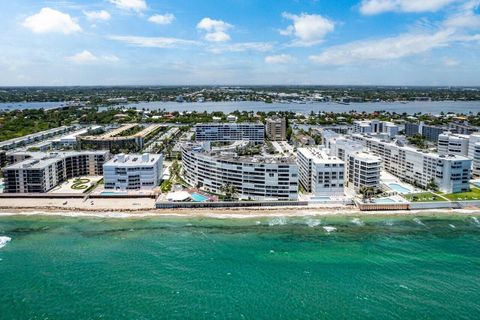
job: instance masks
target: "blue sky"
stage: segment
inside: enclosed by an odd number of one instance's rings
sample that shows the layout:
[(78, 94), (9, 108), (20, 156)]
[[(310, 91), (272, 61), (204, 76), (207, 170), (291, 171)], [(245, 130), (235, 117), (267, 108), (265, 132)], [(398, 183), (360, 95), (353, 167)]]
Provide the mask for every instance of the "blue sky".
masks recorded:
[(65, 1), (45, 0), (0, 0), (0, 85), (172, 85), (219, 84), (258, 85), (264, 84), (375, 85), (480, 85), (480, 0), (160, 0), (69, 0)]

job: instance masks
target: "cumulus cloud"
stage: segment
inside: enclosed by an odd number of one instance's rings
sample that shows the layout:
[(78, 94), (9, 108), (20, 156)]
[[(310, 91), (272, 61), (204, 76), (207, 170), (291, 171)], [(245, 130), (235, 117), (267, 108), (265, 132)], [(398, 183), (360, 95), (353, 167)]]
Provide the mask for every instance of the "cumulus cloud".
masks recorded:
[(269, 64), (285, 64), (294, 61), (294, 59), (291, 55), (285, 54), (282, 54), (278, 55), (273, 55), (265, 57), (265, 62)]
[(432, 34), (406, 34), (398, 36), (374, 40), (358, 41), (339, 46), (335, 46), (327, 49), (319, 55), (313, 55), (308, 58), (314, 63), (331, 65), (342, 65), (373, 61), (383, 61), (402, 58), (424, 53), (436, 48), (448, 46), (452, 42), (458, 40), (454, 35), (454, 32), (450, 30), (443, 30)]
[(306, 46), (314, 45), (322, 42), (327, 34), (333, 32), (335, 28), (335, 23), (332, 21), (320, 15), (303, 13), (299, 15), (290, 14), (286, 12), (282, 14), (284, 18), (291, 20), (293, 23), (285, 29), (280, 31), (280, 35), (293, 36), (296, 38), (294, 42), (295, 45)]
[(234, 26), (230, 24), (221, 20), (216, 20), (206, 17), (201, 20), (197, 25), (197, 29), (207, 32), (204, 37), (206, 41), (213, 42), (224, 42), (230, 40), (230, 35), (226, 32)]
[(360, 7), (360, 12), (365, 15), (374, 15), (387, 12), (434, 12), (439, 10), (453, 3), (458, 2), (458, 0), (362, 0)]
[(170, 24), (175, 20), (175, 16), (174, 15), (170, 13), (167, 13), (162, 15), (158, 14), (152, 16), (147, 20), (150, 22), (161, 25), (166, 25)]
[(115, 62), (119, 61), (119, 58), (114, 55), (109, 55), (97, 56), (87, 50), (78, 53), (72, 56), (67, 57), (66, 59), (77, 64), (85, 64), (104, 61), (105, 62)]
[(111, 17), (110, 13), (104, 10), (99, 10), (101, 11), (84, 11), (84, 14), (89, 21), (107, 21), (111, 19)]
[(113, 4), (118, 8), (124, 10), (130, 10), (139, 12), (144, 10), (147, 9), (147, 5), (145, 0), (109, 0), (109, 2)]
[(163, 48), (172, 48), (182, 46), (195, 45), (199, 44), (195, 41), (175, 38), (161, 37), (149, 37), (127, 36), (111, 36), (110, 39), (118, 41), (134, 46), (140, 47)]
[(33, 15), (26, 18), (23, 23), (23, 26), (29, 29), (35, 33), (58, 33), (69, 34), (81, 31), (82, 29), (72, 17), (68, 14), (46, 7), (41, 9), (39, 13)]
[(217, 31), (219, 32), (215, 32), (207, 33), (205, 36), (205, 40), (209, 41), (210, 42), (224, 42), (230, 40), (230, 36), (228, 33), (221, 31)]

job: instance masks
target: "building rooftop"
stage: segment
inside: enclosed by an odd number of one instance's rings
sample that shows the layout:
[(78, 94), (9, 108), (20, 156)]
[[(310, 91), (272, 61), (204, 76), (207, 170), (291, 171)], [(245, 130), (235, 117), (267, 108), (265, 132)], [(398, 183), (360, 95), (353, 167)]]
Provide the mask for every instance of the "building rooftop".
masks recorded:
[(247, 122), (229, 123), (216, 123), (213, 122), (209, 123), (199, 123), (195, 125), (195, 127), (206, 126), (236, 126), (253, 125), (259, 125), (263, 126), (263, 123), (259, 122)]
[(467, 140), (470, 138), (470, 135), (461, 134), (453, 133), (449, 131), (446, 131), (439, 135), (440, 136), (448, 136), (450, 139), (453, 138)]
[(141, 165), (151, 165), (164, 158), (162, 154), (153, 154), (145, 153), (143, 154), (119, 154), (114, 157), (104, 164), (104, 166), (128, 166), (133, 167)]
[(416, 147), (406, 145), (402, 142), (398, 140), (392, 141), (383, 140), (376, 137), (372, 137), (371, 135), (354, 134), (351, 136), (356, 136), (368, 140), (374, 140), (381, 143), (385, 145), (393, 146), (402, 150), (420, 154), (431, 157), (431, 158), (442, 159), (455, 160), (459, 161), (464, 160), (471, 160), (464, 156), (449, 154), (451, 155), (441, 155), (437, 153), (433, 153), (426, 150), (415, 148)]
[(183, 144), (183, 148), (191, 151), (200, 153), (203, 155), (216, 158), (217, 159), (229, 162), (248, 163), (254, 163), (277, 164), (296, 164), (296, 161), (294, 157), (277, 156), (264, 154), (265, 155), (243, 156), (239, 156), (236, 152), (230, 151), (230, 152), (217, 149), (213, 151), (206, 151), (202, 144), (189, 143)]
[(87, 140), (107, 141), (108, 140), (124, 140), (134, 138), (143, 138), (147, 137), (151, 133), (156, 131), (162, 127), (166, 125), (156, 124), (149, 125), (145, 127), (140, 131), (132, 135), (128, 136), (117, 136), (121, 134), (121, 133), (131, 129), (137, 126), (142, 126), (139, 124), (136, 123), (132, 124), (128, 124), (116, 129), (110, 131), (101, 135), (95, 136), (84, 136), (80, 138)]
[(97, 130), (101, 128), (103, 126), (98, 125), (94, 125), (94, 126), (83, 128), (72, 133), (53, 139), (53, 141), (60, 141), (75, 140), (77, 136), (83, 135), (87, 133), (88, 133), (89, 130)]
[(41, 169), (50, 165), (64, 158), (73, 156), (86, 155), (104, 155), (108, 154), (108, 151), (88, 151), (84, 152), (70, 151), (65, 152), (19, 152), (9, 153), (9, 155), (24, 155), (29, 157), (22, 161), (20, 161), (9, 166), (5, 167), (5, 169), (21, 169), (25, 168), (34, 169)]
[(362, 161), (372, 163), (376, 163), (381, 162), (381, 158), (372, 154), (373, 153), (363, 152), (356, 152), (351, 154), (353, 156), (357, 159)]
[(9, 145), (13, 143), (19, 143), (26, 140), (33, 139), (46, 135), (52, 134), (56, 132), (67, 130), (71, 129), (72, 128), (76, 126), (63, 126), (61, 127), (53, 128), (51, 129), (35, 133), (12, 139), (1, 142), (0, 143), (0, 148)]
[(327, 152), (327, 150), (322, 148), (309, 147), (307, 148), (300, 148), (296, 151), (300, 153), (301, 153), (306, 157), (310, 159), (315, 163), (319, 164), (326, 163), (344, 163), (342, 160), (335, 156), (330, 156)]

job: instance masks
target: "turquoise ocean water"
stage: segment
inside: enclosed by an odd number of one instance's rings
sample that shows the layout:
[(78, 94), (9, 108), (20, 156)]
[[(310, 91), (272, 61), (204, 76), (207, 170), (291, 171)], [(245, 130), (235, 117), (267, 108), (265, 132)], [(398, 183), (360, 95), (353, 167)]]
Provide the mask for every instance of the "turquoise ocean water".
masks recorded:
[(0, 251), (0, 319), (337, 319), (478, 319), (480, 315), (480, 223), (473, 216), (456, 217), (375, 217), (354, 219), (345, 217), (317, 218), (272, 218), (231, 220), (187, 218), (110, 219), (43, 217), (0, 217), (0, 236), (12, 238)]

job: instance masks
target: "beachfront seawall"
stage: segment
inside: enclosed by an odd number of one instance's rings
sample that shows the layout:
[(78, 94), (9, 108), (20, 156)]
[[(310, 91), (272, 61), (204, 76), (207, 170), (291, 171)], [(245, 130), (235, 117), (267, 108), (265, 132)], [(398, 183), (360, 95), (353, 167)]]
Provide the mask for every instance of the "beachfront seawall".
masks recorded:
[(283, 207), (296, 206), (307, 206), (309, 202), (305, 201), (246, 201), (244, 202), (237, 201), (233, 202), (156, 202), (156, 208), (159, 209), (192, 208), (235, 208), (258, 207), (278, 207), (285, 206)]
[(410, 203), (410, 210), (434, 209), (458, 209), (470, 207), (480, 207), (480, 201), (475, 200), (473, 201), (460, 201), (450, 202), (446, 201), (426, 202), (414, 202)]

